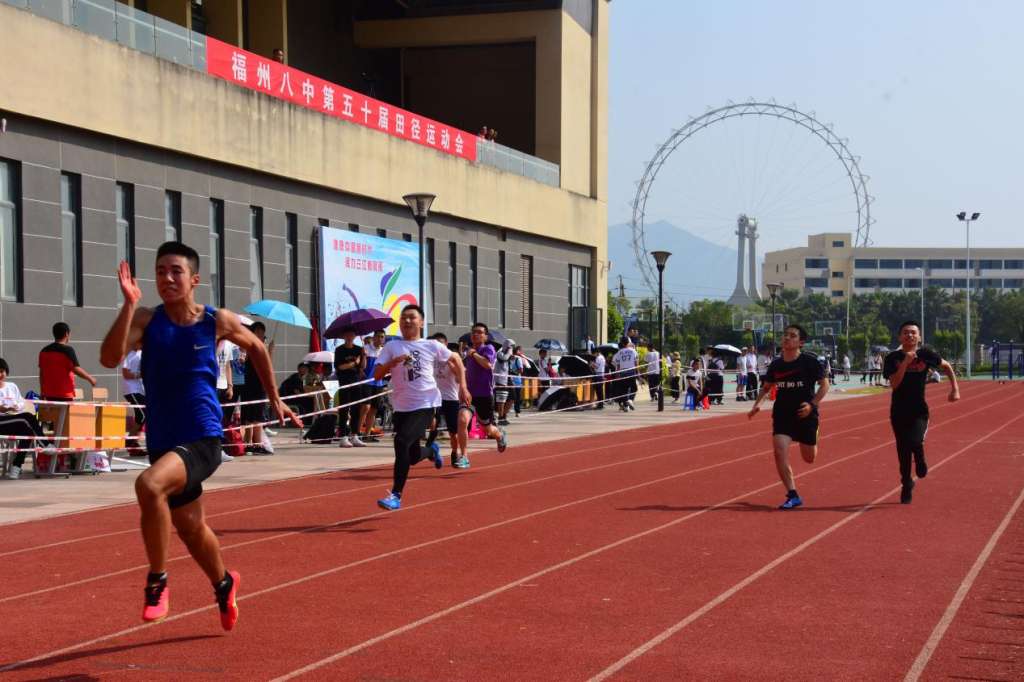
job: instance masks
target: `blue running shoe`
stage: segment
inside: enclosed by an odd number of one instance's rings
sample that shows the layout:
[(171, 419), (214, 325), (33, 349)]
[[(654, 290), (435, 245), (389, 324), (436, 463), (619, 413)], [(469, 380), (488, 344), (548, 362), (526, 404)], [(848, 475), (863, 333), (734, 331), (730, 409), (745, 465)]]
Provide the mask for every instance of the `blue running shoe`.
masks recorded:
[(377, 501), (377, 505), (383, 509), (392, 511), (400, 509), (401, 505), (401, 497), (389, 491), (389, 494), (384, 498)]
[(432, 457), (431, 458), (434, 463), (436, 469), (441, 469), (443, 466), (443, 458), (440, 452), (440, 446), (435, 442), (429, 443), (429, 447), (432, 453)]
[(785, 510), (787, 509), (791, 509), (802, 506), (802, 499), (798, 496), (794, 496), (796, 497), (787, 498), (785, 502), (779, 506), (779, 509)]
[(453, 466), (460, 469), (466, 469), (470, 468), (470, 461), (468, 457), (463, 456), (458, 458)]

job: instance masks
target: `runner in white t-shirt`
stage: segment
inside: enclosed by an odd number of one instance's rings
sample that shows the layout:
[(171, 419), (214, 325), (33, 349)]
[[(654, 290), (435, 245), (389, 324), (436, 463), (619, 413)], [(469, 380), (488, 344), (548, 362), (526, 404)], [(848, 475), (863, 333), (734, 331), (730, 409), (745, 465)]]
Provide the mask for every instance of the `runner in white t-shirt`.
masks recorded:
[(415, 304), (403, 307), (399, 322), (402, 339), (389, 341), (377, 356), (374, 372), (374, 379), (382, 379), (387, 373), (391, 375), (391, 402), (395, 411), (393, 416), (395, 460), (393, 486), (387, 497), (378, 500), (378, 506), (388, 510), (400, 509), (402, 494), (410, 467), (422, 459), (431, 459), (439, 470), (444, 465), (439, 447), (435, 442), (425, 449), (421, 447), (420, 440), (430, 425), (435, 409), (441, 406), (442, 397), (435, 378), (437, 365), (447, 363), (459, 384), (460, 396), (465, 404), (471, 403), (462, 363), (447, 348), (433, 340), (421, 338), (424, 316), (421, 308)]
[(636, 383), (636, 369), (638, 362), (638, 354), (627, 336), (625, 345), (616, 352), (612, 359), (612, 363), (616, 371), (616, 397), (622, 411), (634, 410), (633, 399), (637, 390)]
[[(452, 448), (452, 467), (457, 468), (470, 468), (470, 463), (467, 452), (468, 442), (468, 428), (473, 413), (469, 406), (463, 405), (460, 400), (460, 385), (448, 362), (436, 365), (435, 376), (441, 395), (441, 406), (435, 411), (434, 425), (427, 440), (428, 446), (436, 440), (442, 417), (449, 435)], [(428, 337), (447, 348), (447, 336), (439, 332)], [(451, 355), (461, 364), (461, 359), (457, 352)]]

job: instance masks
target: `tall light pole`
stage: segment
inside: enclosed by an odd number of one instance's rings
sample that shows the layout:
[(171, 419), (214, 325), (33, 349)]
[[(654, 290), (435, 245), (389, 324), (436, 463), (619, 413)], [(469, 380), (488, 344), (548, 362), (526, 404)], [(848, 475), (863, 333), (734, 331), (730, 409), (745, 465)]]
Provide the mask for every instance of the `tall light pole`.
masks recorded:
[(925, 298), (925, 281), (924, 277), (925, 273), (923, 268), (914, 268), (913, 270), (920, 273), (920, 295), (921, 299), (920, 310), (920, 317), (919, 321), (920, 327), (920, 338), (922, 345), (924, 342), (924, 334)]
[(971, 281), (972, 265), (970, 257), (970, 226), (971, 222), (975, 221), (981, 216), (980, 212), (973, 212), (969, 217), (965, 211), (961, 211), (957, 216), (958, 220), (966, 223), (966, 267), (967, 271), (966, 286), (966, 378), (971, 379), (972, 365), (971, 310)]
[(425, 250), (424, 227), (432, 204), (436, 197), (434, 194), (424, 193), (411, 193), (403, 196), (403, 200), (407, 203), (418, 226), (419, 261), (418, 276), (418, 304), (424, 309), (424, 318), (423, 335), (427, 334), (427, 322), (424, 296), (425, 286), (424, 282), (425, 274)]
[(664, 388), (661, 384), (661, 364), (664, 358), (664, 314), (663, 291), (663, 274), (668, 259), (672, 253), (665, 251), (654, 251), (650, 254), (655, 260), (656, 265), (658, 272), (658, 316), (659, 338), (659, 364), (656, 369), (659, 383), (658, 396), (658, 412), (664, 411)]
[(768, 288), (771, 301), (772, 329), (772, 337), (773, 355), (774, 355), (776, 343), (776, 324), (775, 305), (776, 299), (779, 293), (784, 287), (784, 283), (766, 283), (766, 287)]

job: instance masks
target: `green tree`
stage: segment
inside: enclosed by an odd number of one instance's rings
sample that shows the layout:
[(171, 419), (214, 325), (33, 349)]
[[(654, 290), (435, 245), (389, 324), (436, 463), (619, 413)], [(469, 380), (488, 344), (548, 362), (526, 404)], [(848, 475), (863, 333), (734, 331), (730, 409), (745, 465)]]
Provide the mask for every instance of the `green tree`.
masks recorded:
[[(607, 299), (607, 341), (614, 342), (621, 337), (624, 332), (623, 328), (624, 324), (620, 309), (622, 309), (623, 301), (617, 297), (616, 298), (609, 289)], [(623, 305), (627, 306), (623, 309), (628, 310), (628, 299)]]

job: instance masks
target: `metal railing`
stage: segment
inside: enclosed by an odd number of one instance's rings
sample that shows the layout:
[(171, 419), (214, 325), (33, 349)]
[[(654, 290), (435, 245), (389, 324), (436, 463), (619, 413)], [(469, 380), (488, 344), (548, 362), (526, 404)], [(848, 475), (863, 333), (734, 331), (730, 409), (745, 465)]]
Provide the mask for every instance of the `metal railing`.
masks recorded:
[(491, 166), (506, 172), (517, 174), (557, 188), (560, 184), (560, 166), (494, 142), (480, 139), (477, 146), (477, 160), (479, 164)]
[(206, 72), (206, 36), (200, 33), (113, 0), (0, 0), (2, 2), (88, 33), (167, 60)]

